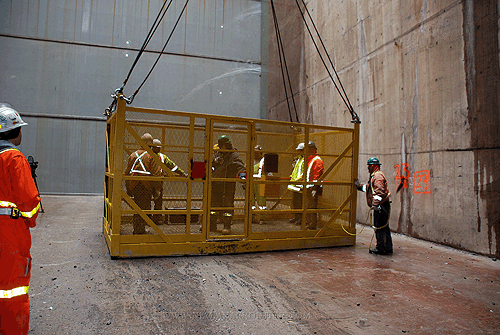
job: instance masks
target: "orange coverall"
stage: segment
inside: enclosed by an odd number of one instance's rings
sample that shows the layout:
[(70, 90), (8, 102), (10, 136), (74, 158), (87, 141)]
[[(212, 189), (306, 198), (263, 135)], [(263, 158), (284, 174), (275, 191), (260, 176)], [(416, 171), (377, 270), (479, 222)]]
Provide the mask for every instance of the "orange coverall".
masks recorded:
[(0, 208), (9, 208), (16, 207), (20, 212), (19, 218), (15, 219), (8, 215), (0, 215), (0, 334), (6, 335), (15, 334), (28, 334), (30, 306), (28, 292), (32, 257), (30, 253), (31, 241), (30, 228), (35, 227), (40, 204), (40, 197), (31, 174), (31, 168), (25, 156), (8, 141), (0, 141)]

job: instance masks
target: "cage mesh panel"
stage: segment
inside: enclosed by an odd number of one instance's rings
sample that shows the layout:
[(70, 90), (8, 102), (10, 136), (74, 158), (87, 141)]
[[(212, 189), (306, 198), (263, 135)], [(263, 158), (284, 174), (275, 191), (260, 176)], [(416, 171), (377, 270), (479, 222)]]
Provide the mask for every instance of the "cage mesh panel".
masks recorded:
[[(123, 129), (116, 129), (121, 123), (120, 118), (111, 119), (108, 125), (108, 147), (105, 166), (110, 175), (105, 177), (105, 194), (111, 203), (114, 192), (120, 192), (119, 187), (113, 187), (113, 179), (117, 177), (115, 167), (116, 146), (124, 146), (121, 161), (125, 171), (129, 155), (141, 147), (129, 129), (141, 136), (147, 132), (162, 142), (160, 152), (168, 157), (185, 172), (190, 173), (192, 162), (206, 162), (208, 168), (212, 159), (209, 155), (220, 136), (225, 135), (230, 138), (237, 153), (246, 166), (247, 177), (254, 173), (254, 165), (260, 162), (254, 159), (254, 146), (259, 144), (268, 157), (277, 157), (277, 169), (259, 179), (262, 183), (251, 184), (249, 179), (235, 182), (234, 204), (212, 206), (208, 199), (217, 195), (205, 194), (206, 189), (210, 192), (212, 185), (206, 185), (213, 177), (210, 170), (205, 179), (185, 179), (177, 174), (169, 174), (162, 177), (141, 177), (138, 182), (144, 187), (134, 190), (125, 190), (130, 181), (123, 181), (121, 186), (139, 207), (149, 211), (148, 215), (174, 243), (205, 241), (203, 233), (209, 230), (210, 212), (213, 207), (234, 207), (231, 229), (233, 235), (240, 235), (244, 240), (245, 231), (270, 234), (260, 236), (267, 240), (286, 237), (310, 237), (315, 235), (310, 231), (300, 232), (306, 223), (296, 225), (288, 221), (292, 218), (292, 192), (287, 191), (295, 157), (298, 153), (295, 149), (299, 143), (304, 141), (307, 133), (309, 139), (315, 142), (326, 171), (353, 140), (354, 133), (352, 129), (346, 129), (284, 123), (262, 120), (230, 119), (217, 116), (128, 108), (123, 109), (127, 126)], [(328, 174), (323, 185), (323, 194), (319, 197), (318, 208), (326, 211), (317, 214), (317, 230), (323, 227), (352, 193), (352, 169), (356, 161), (353, 155), (355, 149), (350, 148)], [(116, 206), (105, 205), (104, 216), (112, 223), (112, 209), (121, 216), (120, 233), (126, 235), (131, 235), (138, 220), (142, 220), (128, 203), (123, 200)], [(338, 236), (342, 224), (348, 228), (353, 215), (351, 210), (355, 204), (351, 200), (338, 215), (322, 237)], [(159, 246), (162, 240), (158, 236), (154, 239), (146, 237), (157, 233), (145, 223), (145, 235), (135, 242), (135, 238), (126, 237), (121, 243), (133, 245), (141, 244), (145, 251), (152, 243), (161, 248), (172, 248), (172, 245)], [(220, 220), (217, 233), (208, 233), (208, 238), (223, 239), (224, 220)], [(198, 212), (192, 214), (187, 227), (187, 205)], [(261, 205), (268, 209), (260, 211), (246, 209)], [(302, 212), (299, 216), (307, 221), (312, 213)], [(119, 130), (124, 137), (118, 140), (114, 134)], [(304, 207), (296, 210), (307, 209), (307, 201), (303, 201)], [(245, 199), (247, 192), (251, 199)]]

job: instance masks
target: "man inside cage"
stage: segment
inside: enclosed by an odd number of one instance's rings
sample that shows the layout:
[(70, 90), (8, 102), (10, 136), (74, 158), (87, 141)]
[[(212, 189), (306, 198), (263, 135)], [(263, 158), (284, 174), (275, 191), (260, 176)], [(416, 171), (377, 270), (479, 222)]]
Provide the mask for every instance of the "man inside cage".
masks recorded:
[[(264, 157), (262, 154), (262, 149), (261, 145), (256, 145), (254, 148), (254, 158), (253, 175), (254, 179), (258, 179), (258, 180), (262, 179), (264, 167)], [(267, 210), (266, 204), (267, 200), (260, 188), (264, 188), (265, 186), (260, 184), (254, 183), (253, 188), (254, 202), (252, 208), (255, 209), (255, 202), (256, 202), (259, 210)], [(260, 214), (255, 217), (255, 220), (260, 224), (264, 224), (265, 214)]]
[[(142, 148), (135, 151), (129, 156), (126, 169), (124, 174), (132, 176), (161, 176), (161, 169), (147, 151)], [(154, 182), (141, 180), (126, 180), (125, 184), (128, 195), (132, 196), (136, 204), (143, 210), (151, 210), (151, 202), (154, 190)], [(133, 234), (146, 234), (146, 224), (143, 218), (138, 214), (134, 214), (133, 225)], [(153, 139), (152, 135), (148, 133), (144, 133), (141, 138), (145, 143), (151, 147), (153, 146)]]
[[(305, 166), (304, 152), (305, 150), (305, 144), (301, 143), (297, 146), (296, 150), (299, 154), (297, 161), (296, 160), (291, 176), (290, 174), (291, 182), (303, 181), (302, 180), (304, 172), (306, 172), (305, 181), (308, 182), (310, 181), (315, 182), (323, 175), (323, 162), (321, 158), (317, 153), (316, 144), (312, 141), (308, 141), (308, 155), (307, 166)], [(322, 192), (321, 186), (312, 184), (306, 184), (306, 206), (310, 209), (316, 209), (318, 205), (318, 198)], [(292, 209), (302, 209), (303, 184), (289, 184), (288, 187), (292, 194)], [(308, 229), (316, 229), (317, 223), (317, 213), (309, 213), (306, 218), (307, 222), (306, 227)], [(301, 213), (295, 213), (293, 218), (289, 222), (299, 225), (302, 225), (302, 217)]]
[[(183, 171), (179, 166), (166, 155), (161, 152), (162, 144), (160, 140), (154, 139), (152, 143), (152, 151), (156, 153), (159, 157), (162, 163), (164, 163), (170, 171), (179, 176), (188, 178), (188, 174)], [(163, 181), (153, 182), (153, 188), (154, 210), (162, 210), (163, 200)], [(163, 220), (161, 214), (153, 214), (153, 221), (157, 224), (161, 224)], [(161, 175), (166, 175), (168, 174), (161, 169)]]
[[(228, 207), (228, 209), (218, 210), (211, 210), (210, 215), (210, 232), (217, 232), (217, 222), (223, 223), (224, 227), (221, 234), (226, 235), (231, 234), (231, 228), (234, 212), (234, 202), (236, 182), (232, 181), (217, 181), (212, 182), (211, 201), (211, 207)], [(245, 172), (246, 168), (244, 163), (238, 154), (231, 150), (235, 150), (229, 137), (225, 135), (220, 136), (216, 147), (217, 151), (212, 160), (212, 178), (238, 178)]]

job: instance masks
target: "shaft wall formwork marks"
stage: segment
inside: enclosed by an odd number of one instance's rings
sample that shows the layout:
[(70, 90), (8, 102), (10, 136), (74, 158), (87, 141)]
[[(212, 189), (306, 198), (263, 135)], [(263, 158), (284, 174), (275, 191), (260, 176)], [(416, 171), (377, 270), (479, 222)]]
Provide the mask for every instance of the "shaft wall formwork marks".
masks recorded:
[[(412, 236), (491, 256), (500, 256), (500, 205), (498, 164), (499, 158), (499, 1), (418, 0), (414, 1), (313, 1), (306, 3), (333, 61), (352, 104), (361, 118), (360, 137), (360, 180), (369, 179), (365, 163), (370, 156), (377, 156), (388, 179), (392, 194), (391, 229)], [(292, 74), (292, 86), (300, 120), (318, 124), (347, 124), (350, 119), (347, 109), (337, 93), (318, 55), (294, 2), (277, 1), (278, 17), (289, 69)], [(290, 120), (284, 92), (274, 30), (270, 28), (269, 65), (269, 119)], [(366, 201), (361, 196), (358, 200), (358, 218), (366, 217)], [(403, 176), (406, 180), (401, 191), (394, 193)]]
[[(0, 1), (0, 46), (3, 51), (0, 66), (0, 101), (8, 101), (24, 116), (29, 117), (30, 126), (24, 130), (24, 140), (20, 148), (24, 154), (34, 156), (39, 163), (38, 184), (42, 193), (103, 193), (103, 147), (89, 149), (79, 145), (82, 139), (88, 138), (88, 143), (103, 143), (105, 123), (101, 120), (104, 110), (111, 102), (110, 94), (123, 83), (164, 1), (145, 0), (129, 1), (102, 0), (96, 1), (33, 0), (29, 1)], [(212, 114), (258, 117), (262, 115), (260, 98), (261, 76), (261, 3), (253, 0), (208, 0), (190, 2), (157, 66), (135, 99), (136, 104), (154, 108), (184, 110)], [(174, 0), (165, 17), (133, 72), (124, 91), (127, 95), (132, 94), (146, 76), (166, 41), (185, 2)], [(94, 120), (80, 120), (89, 116)]]

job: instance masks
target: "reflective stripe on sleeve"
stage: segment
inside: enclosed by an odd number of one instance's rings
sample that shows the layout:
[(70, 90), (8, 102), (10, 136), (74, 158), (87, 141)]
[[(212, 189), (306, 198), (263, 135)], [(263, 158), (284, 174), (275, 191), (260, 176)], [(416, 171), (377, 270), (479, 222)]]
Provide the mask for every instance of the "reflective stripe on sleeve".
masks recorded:
[(23, 217), (27, 218), (31, 218), (37, 213), (40, 208), (41, 204), (41, 202), (39, 202), (35, 208), (32, 211), (28, 212), (20, 212)]
[[(41, 202), (38, 202), (37, 206), (34, 207), (34, 209), (28, 212), (24, 212), (20, 211), (21, 216), (25, 218), (31, 218), (37, 213), (40, 208), (41, 204)], [(16, 204), (6, 201), (0, 201), (0, 207), (9, 208), (18, 208)]]
[(25, 294), (27, 294), (29, 290), (29, 286), (21, 286), (23, 287), (19, 287), (9, 290), (0, 290), (0, 299), (4, 298), (5, 299), (11, 298)]
[(378, 195), (374, 195), (373, 198), (375, 200), (382, 201), (382, 197), (381, 197)]
[(302, 185), (288, 185), (288, 189), (292, 191), (299, 192), (302, 190)]

